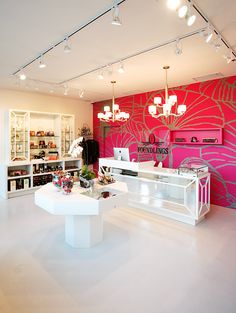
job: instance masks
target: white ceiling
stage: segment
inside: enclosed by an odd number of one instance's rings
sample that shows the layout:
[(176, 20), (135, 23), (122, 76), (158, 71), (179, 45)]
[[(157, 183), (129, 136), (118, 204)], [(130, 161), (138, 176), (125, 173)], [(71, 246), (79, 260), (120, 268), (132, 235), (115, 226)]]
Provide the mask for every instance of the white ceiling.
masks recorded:
[[(120, 14), (122, 21), (122, 26), (111, 26), (111, 12), (107, 13), (71, 37), (69, 41), (72, 49), (71, 53), (66, 54), (63, 50), (64, 45), (60, 44), (44, 55), (44, 60), (47, 65), (46, 69), (38, 69), (38, 59), (24, 69), (28, 78), (25, 82), (21, 82), (12, 74), (59, 42), (86, 23), (114, 5), (113, 0), (53, 0), (29, 1), (1, 0), (0, 21), (0, 39), (1, 45), (0, 70), (0, 87), (47, 93), (53, 90), (55, 95), (63, 95), (64, 91), (63, 82), (77, 76), (83, 75), (68, 82), (68, 97), (79, 97), (79, 90), (85, 89), (84, 100), (95, 101), (111, 98), (111, 80), (116, 79), (115, 96), (121, 96), (164, 88), (164, 73), (162, 69), (163, 65), (170, 65), (168, 76), (169, 86), (176, 86), (194, 82), (193, 78), (218, 73), (227, 76), (236, 74), (236, 62), (226, 63), (222, 56), (227, 53), (226, 47), (222, 46), (218, 52), (198, 34), (182, 40), (183, 54), (175, 55), (173, 43), (146, 53), (124, 60), (125, 74), (117, 74), (118, 62), (104, 71), (105, 80), (97, 80), (98, 68), (111, 64), (135, 54), (163, 44), (206, 27), (206, 23), (201, 16), (197, 14), (197, 21), (192, 27), (188, 27), (185, 21), (178, 18), (177, 13), (168, 9), (166, 5), (166, 0), (127, 0), (120, 5)], [(216, 29), (219, 30), (230, 46), (235, 50), (236, 46), (236, 0), (197, 0), (193, 1), (209, 19)]]

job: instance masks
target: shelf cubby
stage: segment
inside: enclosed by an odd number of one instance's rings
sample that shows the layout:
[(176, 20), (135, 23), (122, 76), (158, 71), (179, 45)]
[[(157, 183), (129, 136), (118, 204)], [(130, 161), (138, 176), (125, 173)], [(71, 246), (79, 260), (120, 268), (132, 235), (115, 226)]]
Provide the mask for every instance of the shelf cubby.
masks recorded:
[(201, 128), (197, 129), (186, 129), (170, 130), (170, 143), (174, 144), (183, 145), (219, 145), (223, 144), (223, 129), (221, 128)]

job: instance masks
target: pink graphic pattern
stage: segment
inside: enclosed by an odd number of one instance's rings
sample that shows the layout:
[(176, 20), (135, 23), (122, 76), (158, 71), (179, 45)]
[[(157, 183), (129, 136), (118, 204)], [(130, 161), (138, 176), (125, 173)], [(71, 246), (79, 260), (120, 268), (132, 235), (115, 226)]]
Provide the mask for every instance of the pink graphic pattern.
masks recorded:
[[(125, 123), (106, 124), (100, 122), (97, 118), (97, 113), (102, 110), (103, 106), (112, 102), (108, 101), (99, 102), (94, 104), (94, 138), (100, 142), (100, 157), (104, 157), (113, 156), (113, 147), (129, 147), (131, 158), (140, 161), (148, 159), (162, 160), (165, 167), (170, 167), (177, 168), (181, 163), (185, 163), (191, 160), (200, 161), (208, 166), (211, 173), (211, 203), (231, 208), (236, 208), (236, 76), (226, 78), (199, 83), (173, 88), (168, 93), (178, 95), (178, 102), (186, 104), (187, 108), (186, 114), (178, 118), (173, 117), (156, 119), (150, 116), (148, 112), (148, 106), (153, 103), (154, 96), (161, 96), (164, 100), (164, 91), (154, 91), (115, 99), (123, 111), (130, 112), (130, 119)], [(172, 129), (178, 129), (219, 128), (223, 128), (223, 145), (181, 145), (169, 143), (169, 131)], [(137, 149), (143, 141), (147, 141), (148, 137), (152, 132), (155, 135), (156, 141), (164, 141), (169, 150), (169, 155), (145, 154), (138, 154)]]

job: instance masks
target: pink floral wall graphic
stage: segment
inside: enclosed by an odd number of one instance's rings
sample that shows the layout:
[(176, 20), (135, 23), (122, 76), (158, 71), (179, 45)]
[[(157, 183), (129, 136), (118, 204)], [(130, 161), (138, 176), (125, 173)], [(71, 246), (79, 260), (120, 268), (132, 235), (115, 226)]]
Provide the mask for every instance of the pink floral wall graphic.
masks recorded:
[[(125, 123), (120, 123), (109, 124), (101, 123), (97, 118), (97, 113), (102, 110), (105, 103), (110, 103), (110, 101), (99, 102), (94, 104), (94, 138), (100, 142), (100, 157), (104, 157), (113, 156), (113, 147), (129, 147), (131, 158), (140, 161), (147, 159), (162, 160), (165, 166), (176, 168), (182, 163), (194, 160), (199, 160), (208, 166), (211, 173), (211, 203), (231, 208), (236, 208), (236, 76), (226, 78), (188, 85), (170, 89), (169, 93), (178, 95), (178, 102), (186, 104), (187, 108), (187, 112), (182, 116), (178, 118), (170, 117), (167, 119), (163, 117), (156, 119), (150, 116), (148, 112), (148, 106), (153, 103), (154, 96), (160, 96), (164, 98), (164, 91), (155, 91), (119, 98), (116, 99), (122, 110), (130, 113), (130, 119)], [(170, 130), (185, 129), (200, 129), (223, 128), (223, 145), (211, 145), (207, 144), (199, 145), (181, 145), (170, 143)], [(169, 152), (167, 155), (163, 154), (142, 154), (138, 153), (138, 146), (147, 139), (151, 133), (155, 135), (156, 141), (162, 141), (168, 148)]]

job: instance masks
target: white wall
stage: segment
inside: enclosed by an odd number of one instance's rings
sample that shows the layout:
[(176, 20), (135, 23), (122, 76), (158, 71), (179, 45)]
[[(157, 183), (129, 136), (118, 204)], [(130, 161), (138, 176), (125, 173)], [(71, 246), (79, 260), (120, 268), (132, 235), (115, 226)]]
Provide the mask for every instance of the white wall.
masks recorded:
[(84, 123), (88, 124), (92, 130), (93, 124), (93, 108), (91, 103), (80, 100), (71, 99), (64, 96), (62, 97), (58, 97), (49, 95), (45, 95), (37, 93), (17, 91), (13, 90), (0, 89), (0, 162), (2, 163), (6, 161), (5, 159), (6, 153), (5, 146), (6, 138), (8, 130), (7, 123), (7, 114), (10, 109), (14, 109), (59, 113), (75, 114), (75, 130), (77, 135), (77, 129), (82, 127)]

